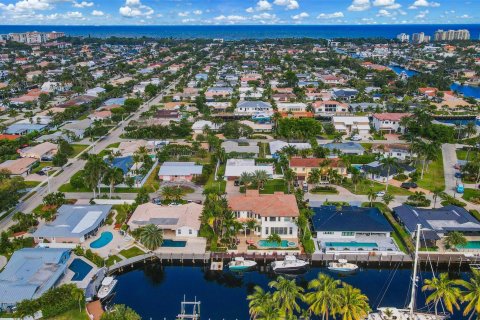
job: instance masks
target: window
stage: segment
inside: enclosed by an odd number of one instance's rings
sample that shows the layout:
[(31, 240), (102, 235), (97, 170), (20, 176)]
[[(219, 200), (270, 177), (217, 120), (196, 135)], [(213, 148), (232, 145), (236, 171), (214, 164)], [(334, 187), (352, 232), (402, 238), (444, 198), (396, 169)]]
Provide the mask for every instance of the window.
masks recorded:
[(189, 234), (192, 235), (193, 234), (192, 229), (189, 229)]
[(293, 233), (293, 229), (291, 226), (289, 229), (289, 234), (292, 235)]
[(354, 236), (355, 234), (355, 232), (342, 232), (342, 236)]
[(271, 227), (271, 233), (274, 234), (283, 235), (287, 235), (288, 233), (288, 228), (286, 227)]
[(335, 233), (330, 231), (326, 231), (322, 233), (325, 235), (332, 235)]
[(268, 235), (269, 233), (269, 228), (267, 227), (265, 227), (265, 234)]
[(284, 221), (287, 222), (291, 221), (290, 217), (284, 217)]
[(181, 234), (181, 229), (177, 229), (177, 234)]
[(275, 222), (276, 221), (276, 217), (270, 217), (269, 221), (271, 222)]

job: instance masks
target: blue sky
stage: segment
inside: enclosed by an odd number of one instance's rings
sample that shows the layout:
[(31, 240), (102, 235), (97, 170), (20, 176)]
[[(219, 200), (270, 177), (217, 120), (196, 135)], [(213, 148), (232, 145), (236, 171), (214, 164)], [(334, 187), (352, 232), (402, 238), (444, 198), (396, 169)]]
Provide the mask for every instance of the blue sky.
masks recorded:
[(158, 25), (168, 25), (263, 24), (401, 24), (450, 23), (465, 24), (480, 23), (480, 0), (0, 0), (0, 24), (25, 24), (108, 25), (135, 25), (139, 24)]

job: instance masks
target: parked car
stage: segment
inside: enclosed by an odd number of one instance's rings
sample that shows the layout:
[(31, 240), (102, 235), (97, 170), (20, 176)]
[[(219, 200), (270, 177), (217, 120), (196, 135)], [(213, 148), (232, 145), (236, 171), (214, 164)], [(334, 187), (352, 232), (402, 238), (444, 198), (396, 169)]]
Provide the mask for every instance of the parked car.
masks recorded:
[(457, 184), (456, 188), (456, 192), (459, 193), (464, 193), (464, 185), (462, 184)]
[(37, 174), (41, 176), (43, 176), (47, 174), (43, 171), (38, 171)]
[(351, 140), (354, 141), (361, 141), (362, 139), (363, 138), (358, 135), (355, 135), (351, 137)]
[(383, 197), (386, 193), (384, 191), (380, 191), (375, 194), (379, 197)]
[(159, 205), (161, 204), (161, 199), (159, 198), (154, 198), (150, 201), (153, 203)]
[(40, 171), (47, 172), (52, 170), (52, 167), (48, 166), (41, 169), (43, 170)]
[(302, 187), (303, 187), (303, 191), (306, 192), (308, 192), (308, 183), (304, 181)]
[(239, 180), (235, 180), (234, 182), (234, 186), (239, 186), (240, 184)]
[(455, 172), (455, 176), (454, 174), (455, 178), (462, 178), (462, 173), (460, 172)]
[(401, 184), (401, 188), (408, 189), (412, 188), (416, 188), (419, 186), (414, 182), (405, 182)]

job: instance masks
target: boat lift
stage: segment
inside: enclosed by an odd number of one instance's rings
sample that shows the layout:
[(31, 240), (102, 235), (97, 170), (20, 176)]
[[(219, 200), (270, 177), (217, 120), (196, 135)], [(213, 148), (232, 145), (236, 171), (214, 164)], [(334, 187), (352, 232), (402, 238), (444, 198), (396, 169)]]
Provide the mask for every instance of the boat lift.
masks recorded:
[[(186, 301), (186, 299), (184, 295), (184, 299), (181, 303), (181, 313), (177, 315), (177, 320), (184, 320), (182, 319), (191, 320), (199, 320), (200, 318), (200, 308), (201, 302), (196, 300), (196, 296), (194, 301)], [(191, 311), (191, 313), (186, 313), (189, 311)], [(187, 309), (191, 309), (189, 310), (187, 311)]]

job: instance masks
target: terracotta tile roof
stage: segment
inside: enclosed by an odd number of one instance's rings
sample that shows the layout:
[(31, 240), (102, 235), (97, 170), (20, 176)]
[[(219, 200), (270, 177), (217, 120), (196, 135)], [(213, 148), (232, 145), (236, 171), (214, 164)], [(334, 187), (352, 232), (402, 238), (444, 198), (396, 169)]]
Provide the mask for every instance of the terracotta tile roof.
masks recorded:
[(409, 113), (375, 113), (377, 114), (373, 114), (373, 117), (377, 119), (382, 121), (386, 120), (395, 121), (399, 121), (403, 118), (405, 117), (409, 117), (412, 115)]
[(319, 158), (307, 158), (295, 157), (290, 160), (290, 167), (307, 167), (311, 168), (320, 167), (320, 165), (327, 161), (329, 167), (343, 167), (343, 162), (338, 158), (331, 159)]
[(4, 134), (0, 134), (0, 140), (15, 140), (21, 137), (19, 136), (21, 135), (16, 135)]
[(228, 197), (228, 203), (231, 210), (236, 211), (251, 211), (263, 217), (271, 216), (272, 217), (299, 217), (299, 209), (298, 209), (295, 196), (291, 194), (285, 194), (282, 192), (277, 192), (273, 194), (259, 194), (257, 190), (247, 190), (246, 195), (232, 195)]

